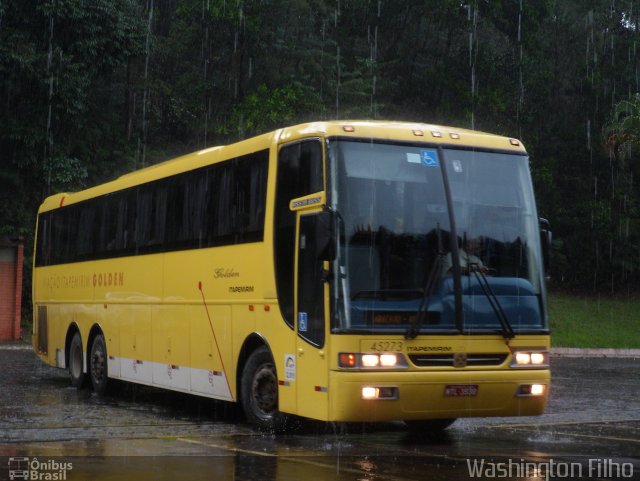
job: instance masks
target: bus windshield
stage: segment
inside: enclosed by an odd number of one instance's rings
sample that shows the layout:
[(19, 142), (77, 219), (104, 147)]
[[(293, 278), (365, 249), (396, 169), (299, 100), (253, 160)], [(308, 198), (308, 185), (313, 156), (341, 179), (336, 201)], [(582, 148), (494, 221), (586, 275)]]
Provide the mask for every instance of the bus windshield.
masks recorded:
[[(450, 332), (480, 333), (502, 332), (505, 323), (498, 318), (493, 298), (514, 332), (539, 331), (546, 328), (546, 316), (543, 310), (544, 290), (538, 222), (528, 166), (528, 158), (524, 155), (397, 144), (335, 140), (329, 143), (330, 200), (332, 209), (337, 212), (339, 240), (332, 284), (333, 332), (404, 332), (414, 328), (423, 333)], [(462, 320), (456, 320), (453, 244), (457, 246), (461, 278), (458, 295), (462, 298)], [(451, 203), (446, 200), (444, 178), (448, 178)], [(453, 216), (457, 235), (452, 239), (450, 220)], [(448, 176), (441, 175), (445, 166)]]

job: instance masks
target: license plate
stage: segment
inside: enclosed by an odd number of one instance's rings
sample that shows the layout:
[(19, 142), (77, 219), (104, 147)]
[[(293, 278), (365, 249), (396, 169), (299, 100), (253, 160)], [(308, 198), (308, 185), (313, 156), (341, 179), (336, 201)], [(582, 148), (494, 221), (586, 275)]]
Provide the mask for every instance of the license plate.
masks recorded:
[(472, 397), (477, 395), (478, 391), (478, 385), (446, 385), (444, 393), (445, 397)]

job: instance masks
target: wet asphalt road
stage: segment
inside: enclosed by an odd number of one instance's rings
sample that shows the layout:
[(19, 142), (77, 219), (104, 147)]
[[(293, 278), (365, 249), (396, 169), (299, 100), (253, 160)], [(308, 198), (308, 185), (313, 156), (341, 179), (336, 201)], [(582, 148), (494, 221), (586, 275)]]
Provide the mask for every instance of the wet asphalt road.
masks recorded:
[(254, 432), (228, 404), (134, 385), (119, 385), (115, 393), (101, 400), (88, 389), (79, 391), (71, 387), (66, 372), (46, 366), (24, 345), (0, 345), (0, 480), (9, 479), (10, 472), (27, 475), (24, 465), (32, 466), (27, 479), (108, 480), (326, 480), (473, 480), (471, 469), (482, 465), (482, 479), (619, 479), (640, 479), (640, 360), (552, 358), (553, 385), (546, 415), (532, 418), (459, 419), (441, 439), (425, 440), (412, 439), (399, 422), (380, 425), (343, 425), (308, 423), (297, 433), (277, 436)]

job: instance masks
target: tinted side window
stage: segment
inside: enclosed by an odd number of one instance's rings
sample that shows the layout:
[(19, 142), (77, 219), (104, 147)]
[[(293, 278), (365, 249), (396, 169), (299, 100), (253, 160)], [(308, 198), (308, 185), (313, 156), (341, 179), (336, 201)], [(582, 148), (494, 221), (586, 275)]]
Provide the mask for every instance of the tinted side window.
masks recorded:
[(96, 222), (96, 209), (94, 205), (90, 203), (87, 203), (81, 206), (78, 227), (77, 250), (77, 255), (79, 259), (88, 259), (92, 257), (94, 253), (95, 243), (95, 231), (94, 226)]
[(268, 149), (257, 152), (85, 201), (42, 214), (39, 219), (38, 244), (36, 248), (36, 265), (40, 266), (124, 256), (259, 241), (263, 241), (267, 185)]
[(50, 218), (50, 214), (43, 214), (39, 217), (38, 224), (37, 242), (36, 251), (36, 265), (39, 266), (51, 264), (50, 235), (50, 227), (51, 223)]
[(136, 245), (138, 252), (142, 253), (147, 252), (157, 252), (161, 250), (161, 246), (164, 241), (166, 222), (166, 213), (167, 187), (166, 182), (159, 182), (139, 188), (137, 197), (136, 214)]
[(294, 270), (295, 248), (295, 230), (296, 214), (289, 209), (289, 203), (291, 199), (323, 190), (322, 145), (319, 139), (308, 140), (282, 147), (279, 152), (277, 174), (277, 188), (275, 208), (274, 233), (274, 256), (277, 292), (282, 315), (289, 326), (294, 327)]
[(234, 166), (234, 194), (233, 209), (238, 237), (236, 242), (262, 239), (265, 210), (267, 152), (262, 155), (255, 154), (237, 159)]

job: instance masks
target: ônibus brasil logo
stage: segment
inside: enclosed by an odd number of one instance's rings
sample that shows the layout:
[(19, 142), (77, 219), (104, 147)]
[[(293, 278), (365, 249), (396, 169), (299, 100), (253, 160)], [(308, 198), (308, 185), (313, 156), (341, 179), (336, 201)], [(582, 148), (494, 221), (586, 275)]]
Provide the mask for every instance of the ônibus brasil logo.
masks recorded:
[(45, 461), (41, 461), (36, 458), (20, 457), (10, 457), (8, 462), (9, 476), (9, 480), (27, 480), (50, 481), (63, 481), (67, 480), (67, 472), (73, 469), (72, 463), (68, 462), (62, 462), (50, 459)]

